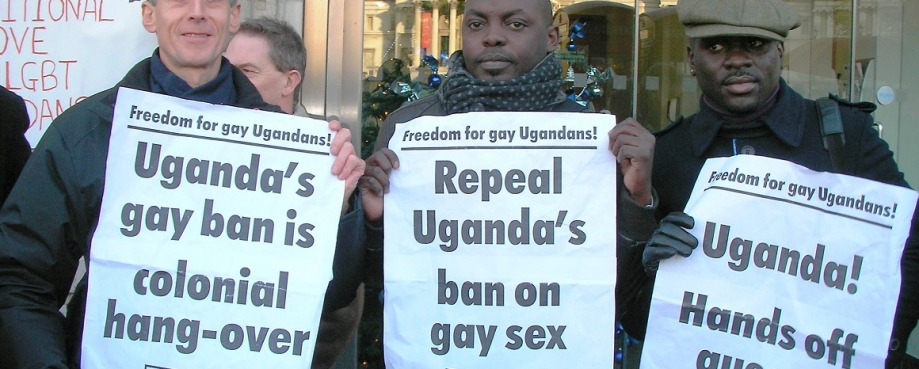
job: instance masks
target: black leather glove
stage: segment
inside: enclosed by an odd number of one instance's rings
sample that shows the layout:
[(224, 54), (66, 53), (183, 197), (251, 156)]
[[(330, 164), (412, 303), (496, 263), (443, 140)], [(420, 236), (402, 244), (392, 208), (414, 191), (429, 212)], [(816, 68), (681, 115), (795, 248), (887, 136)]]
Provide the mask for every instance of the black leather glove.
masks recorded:
[(643, 252), (642, 261), (646, 272), (653, 273), (658, 269), (660, 261), (670, 258), (677, 254), (687, 258), (698, 245), (698, 240), (692, 235), (685, 230), (694, 227), (694, 219), (690, 216), (682, 212), (673, 212), (662, 219), (658, 228), (653, 232), (651, 237), (647, 243)]

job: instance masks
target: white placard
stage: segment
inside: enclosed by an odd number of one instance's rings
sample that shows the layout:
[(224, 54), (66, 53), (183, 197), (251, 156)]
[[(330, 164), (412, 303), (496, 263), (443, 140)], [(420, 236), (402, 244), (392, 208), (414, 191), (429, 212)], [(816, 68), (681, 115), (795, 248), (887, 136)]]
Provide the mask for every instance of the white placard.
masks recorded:
[(156, 37), (144, 29), (141, 22), (141, 0), (5, 0), (0, 3), (0, 84), (24, 98), (30, 122), (26, 137), (34, 148), (51, 122), (66, 109), (89, 96), (113, 86), (122, 79), (129, 69), (142, 59), (151, 55), (156, 46)]
[(696, 219), (691, 233), (699, 239), (700, 245), (689, 258), (676, 257), (662, 263), (657, 277), (642, 360), (642, 368), (878, 368), (884, 367), (900, 283), (900, 259), (918, 195), (911, 190), (844, 175), (814, 172), (789, 162), (757, 156), (741, 155), (729, 158), (709, 159), (702, 169), (685, 211)]
[(527, 368), (540, 367), (609, 368), (613, 367), (614, 297), (616, 266), (616, 162), (608, 147), (608, 132), (616, 122), (614, 116), (595, 114), (527, 113), (472, 113), (438, 117), (423, 117), (398, 126), (389, 147), (399, 156), (400, 168), (392, 172), (390, 191), (385, 198), (384, 348), (387, 368)]
[(108, 158), (101, 215), (92, 242), (88, 298), (83, 339), (82, 364), (84, 368), (145, 368), (251, 367), (308, 368), (311, 363), (324, 294), (332, 275), (332, 265), (344, 188), (343, 183), (329, 173), (334, 157), (328, 153), (332, 135), (326, 122), (274, 113), (207, 104), (121, 88), (117, 99)]

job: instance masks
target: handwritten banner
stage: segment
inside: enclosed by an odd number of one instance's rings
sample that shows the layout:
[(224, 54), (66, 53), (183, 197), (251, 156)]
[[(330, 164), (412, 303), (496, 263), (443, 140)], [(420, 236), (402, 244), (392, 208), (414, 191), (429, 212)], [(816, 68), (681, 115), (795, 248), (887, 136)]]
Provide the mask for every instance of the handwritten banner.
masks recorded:
[(613, 367), (614, 295), (616, 268), (616, 162), (608, 148), (608, 132), (616, 122), (613, 116), (592, 114), (527, 113), (473, 113), (439, 117), (423, 117), (398, 126), (389, 147), (399, 156), (400, 167), (391, 174), (391, 188), (385, 199), (385, 254), (384, 349), (388, 368), (563, 367), (575, 362), (591, 368)]
[(119, 0), (4, 0), (0, 6), (0, 84), (24, 98), (31, 122), (26, 137), (34, 147), (50, 123), (66, 109), (91, 95), (111, 87), (121, 80), (130, 68), (142, 59), (151, 55), (156, 46), (155, 36), (144, 29), (141, 23), (141, 1)]
[(153, 367), (180, 368), (231, 366), (254, 367), (310, 367), (324, 294), (332, 275), (332, 265), (344, 186), (329, 171), (334, 158), (329, 153), (332, 134), (325, 122), (274, 113), (213, 105), (121, 88), (119, 92), (111, 136), (101, 216), (92, 243), (89, 273), (89, 290), (83, 340), (83, 367)]
[(685, 211), (696, 219), (692, 232), (701, 243), (691, 257), (665, 261), (658, 272), (642, 361), (642, 368), (769, 368), (792, 367), (823, 368), (879, 368), (884, 366), (900, 284), (900, 260), (918, 195), (911, 190), (844, 175), (814, 172), (791, 163), (758, 156), (742, 155), (729, 158), (709, 159), (703, 167)]

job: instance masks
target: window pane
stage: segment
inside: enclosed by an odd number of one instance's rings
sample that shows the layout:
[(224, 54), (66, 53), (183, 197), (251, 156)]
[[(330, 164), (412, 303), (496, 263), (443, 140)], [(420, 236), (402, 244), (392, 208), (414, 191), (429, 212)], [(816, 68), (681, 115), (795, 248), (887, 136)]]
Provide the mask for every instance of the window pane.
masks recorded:
[(302, 35), (304, 8), (304, 0), (238, 0), (241, 5), (241, 20), (244, 21), (248, 19), (263, 17), (262, 16), (283, 20), (289, 23)]
[(634, 16), (633, 2), (595, 1), (566, 2), (559, 1), (563, 7), (556, 15), (562, 37), (558, 55), (561, 62), (567, 89), (578, 96), (587, 97), (595, 110), (609, 110), (621, 120), (632, 115), (632, 87)]
[(802, 26), (791, 31), (786, 39), (783, 76), (792, 88), (807, 98), (818, 98), (830, 93), (849, 98), (849, 84), (851, 21), (851, 0), (843, 0), (817, 1), (809, 0), (788, 1), (800, 12)]
[[(459, 23), (461, 22), (464, 1), (428, 1), (389, 0), (385, 1), (364, 1), (365, 24), (373, 24), (372, 28), (365, 27), (364, 38), (365, 61), (363, 66), (364, 90), (362, 114), (365, 126), (376, 127), (394, 110), (404, 103), (421, 97), (432, 92), (438, 84), (430, 77), (435, 74), (446, 75), (447, 71), (446, 60), (461, 44)], [(371, 147), (373, 142), (364, 142)]]
[[(591, 96), (590, 102), (596, 110), (610, 110), (620, 120), (632, 116), (653, 131), (665, 127), (671, 117), (678, 116), (680, 109), (693, 109), (698, 97), (694, 83), (685, 81), (685, 38), (676, 16), (675, 7), (676, 1), (638, 1), (640, 16), (638, 21), (639, 43), (638, 49), (637, 80), (632, 76), (636, 69), (634, 62), (635, 50), (635, 1), (575, 1), (561, 4), (568, 15), (568, 28), (562, 27), (563, 44), (559, 53), (566, 62), (566, 80), (574, 84), (576, 93), (586, 80), (587, 91)], [(583, 24), (583, 34), (571, 34), (578, 29), (570, 26)], [(637, 86), (637, 110), (633, 111), (633, 97)]]
[(686, 58), (687, 39), (677, 16), (675, 2), (665, 2), (659, 7), (652, 7), (647, 2), (643, 12), (639, 17), (639, 28), (638, 95), (636, 119), (653, 131), (662, 129), (681, 115), (688, 115), (698, 110), (699, 93), (696, 81), (690, 73)]

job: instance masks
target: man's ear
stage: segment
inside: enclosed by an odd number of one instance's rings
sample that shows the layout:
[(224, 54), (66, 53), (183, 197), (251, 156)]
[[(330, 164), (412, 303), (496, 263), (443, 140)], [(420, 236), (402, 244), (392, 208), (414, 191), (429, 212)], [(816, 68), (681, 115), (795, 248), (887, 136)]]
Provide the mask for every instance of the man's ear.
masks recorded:
[(687, 51), (687, 60), (690, 67), (690, 70), (695, 70), (694, 59), (694, 54), (692, 48), (692, 42), (690, 42), (689, 47), (688, 45), (686, 49)]
[(240, 19), (241, 5), (238, 1), (231, 9), (230, 14), (229, 30), (231, 34), (237, 33), (240, 27)]
[(560, 35), (558, 25), (553, 24), (548, 27), (547, 32), (548, 40), (546, 52), (549, 53), (553, 52), (557, 49), (560, 39)]
[(300, 84), (302, 77), (298, 70), (291, 70), (287, 72), (285, 85), (282, 91), (282, 96), (291, 96)]
[(784, 42), (778, 42), (777, 49), (778, 47), (779, 59), (781, 61), (783, 61), (784, 55)]
[(156, 25), (155, 6), (148, 1), (144, 1), (141, 5), (142, 17), (142, 23), (145, 29), (150, 33), (156, 33)]

